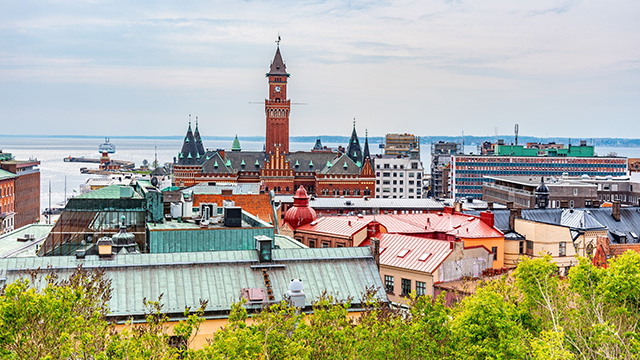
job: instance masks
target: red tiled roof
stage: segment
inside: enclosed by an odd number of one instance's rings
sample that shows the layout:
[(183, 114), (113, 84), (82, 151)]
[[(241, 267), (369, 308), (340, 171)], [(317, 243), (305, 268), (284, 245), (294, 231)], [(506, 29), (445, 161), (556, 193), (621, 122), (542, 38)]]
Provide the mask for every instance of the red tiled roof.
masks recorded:
[(360, 218), (356, 216), (330, 216), (326, 217), (322, 217), (308, 224), (303, 225), (297, 228), (296, 231), (304, 231), (329, 234), (347, 237), (350, 237), (361, 230), (366, 227), (371, 220), (366, 217)]
[(398, 234), (379, 234), (380, 242), (380, 264), (400, 268), (424, 272), (432, 274), (449, 255), (452, 251), (453, 243), (441, 240), (434, 240)]

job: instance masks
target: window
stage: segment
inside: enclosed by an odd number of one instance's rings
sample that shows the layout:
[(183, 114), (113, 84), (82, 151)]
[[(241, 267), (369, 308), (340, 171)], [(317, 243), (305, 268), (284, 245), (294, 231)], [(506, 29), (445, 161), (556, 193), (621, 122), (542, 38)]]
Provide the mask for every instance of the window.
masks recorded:
[(560, 242), (559, 245), (559, 256), (563, 257), (566, 256), (566, 242)]
[(389, 169), (390, 167), (390, 165), (388, 164), (384, 164), (383, 167), (385, 169)]
[(412, 162), (411, 164), (411, 168), (414, 169), (418, 169), (418, 163), (416, 162)]
[(329, 243), (327, 242), (322, 242), (322, 247), (325, 248), (329, 248)]
[(345, 246), (344, 243), (338, 243), (337, 242), (336, 247), (341, 248)]
[(570, 208), (574, 208), (574, 200), (571, 200), (570, 203)]
[(519, 244), (519, 254), (522, 255), (525, 253), (525, 241), (520, 241)]
[(409, 172), (408, 175), (410, 177), (414, 177), (414, 173), (413, 172)]
[(426, 293), (426, 283), (424, 282), (416, 281), (416, 295), (419, 296), (424, 296)]
[(578, 195), (578, 190), (579, 189), (575, 188), (573, 190), (573, 195), (576, 196)]
[(311, 248), (315, 248), (316, 246), (316, 241), (314, 240), (309, 240), (309, 247)]
[(498, 248), (496, 247), (492, 247), (491, 253), (493, 254), (493, 260), (496, 261), (498, 260), (497, 257)]
[(534, 246), (533, 241), (526, 241), (526, 254), (529, 255), (533, 255)]
[(394, 291), (394, 278), (393, 276), (385, 275), (384, 278), (385, 284), (385, 288), (386, 292), (391, 293), (395, 292)]
[(409, 279), (403, 279), (405, 278), (401, 279), (401, 291), (402, 289), (401, 295), (402, 295), (406, 296), (410, 294), (411, 290), (411, 280)]

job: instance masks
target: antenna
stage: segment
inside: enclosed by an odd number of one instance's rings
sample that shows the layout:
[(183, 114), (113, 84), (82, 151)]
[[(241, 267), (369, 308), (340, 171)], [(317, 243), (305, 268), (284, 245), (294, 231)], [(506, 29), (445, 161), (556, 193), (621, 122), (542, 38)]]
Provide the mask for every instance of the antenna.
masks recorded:
[(518, 145), (518, 141), (519, 125), (517, 124), (516, 123), (514, 128), (515, 134), (515, 144), (516, 146)]

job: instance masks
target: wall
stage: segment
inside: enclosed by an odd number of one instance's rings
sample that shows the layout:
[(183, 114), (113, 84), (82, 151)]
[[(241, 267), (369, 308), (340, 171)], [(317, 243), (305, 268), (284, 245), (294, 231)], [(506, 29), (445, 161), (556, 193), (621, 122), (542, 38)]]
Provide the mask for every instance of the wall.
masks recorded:
[(455, 242), (453, 251), (436, 271), (434, 277), (438, 282), (442, 282), (456, 280), (466, 277), (479, 277), (485, 269), (492, 266), (492, 255), (483, 247), (469, 248), (463, 249), (463, 242)]
[(432, 275), (428, 273), (415, 271), (383, 265), (381, 263), (380, 268), (380, 274), (384, 286), (385, 283), (385, 275), (394, 276), (394, 288), (393, 292), (386, 292), (390, 302), (406, 304), (407, 302), (404, 296), (401, 296), (401, 280), (402, 278), (411, 280), (411, 291), (416, 291), (416, 281), (426, 282), (426, 291), (425, 295), (429, 296), (433, 296), (433, 287), (434, 281)]
[(479, 246), (483, 246), (491, 251), (493, 247), (497, 247), (497, 254), (496, 259), (492, 263), (492, 267), (495, 269), (499, 269), (504, 267), (504, 251), (505, 241), (503, 236), (499, 238), (461, 238), (464, 242), (466, 248), (474, 247)]
[[(525, 236), (527, 240), (533, 242), (533, 252), (530, 256), (534, 258), (538, 258), (543, 256), (548, 252), (552, 257), (554, 262), (561, 268), (572, 266), (577, 264), (576, 254), (569, 227), (540, 223), (522, 219), (515, 219), (515, 231)], [(560, 256), (559, 251), (561, 242), (565, 242), (565, 256)], [(564, 275), (563, 271), (560, 273)]]

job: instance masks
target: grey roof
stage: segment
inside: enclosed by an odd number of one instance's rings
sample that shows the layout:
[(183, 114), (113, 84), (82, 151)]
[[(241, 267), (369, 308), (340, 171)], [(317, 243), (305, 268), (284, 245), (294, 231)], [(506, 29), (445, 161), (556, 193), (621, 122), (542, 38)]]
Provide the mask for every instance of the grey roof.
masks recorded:
[(181, 151), (178, 155), (178, 165), (197, 165), (201, 157), (198, 151), (196, 140), (193, 134), (191, 127), (191, 123), (189, 122), (188, 130), (183, 141), (183, 145)]
[(280, 52), (279, 45), (275, 54), (274, 59), (271, 64), (269, 73), (266, 75), (284, 75), (288, 76), (288, 75), (286, 71), (286, 65), (285, 65)]
[(330, 162), (331, 166), (327, 166), (321, 171), (323, 174), (334, 175), (359, 175), (361, 171), (360, 167), (348, 156), (345, 153), (341, 156), (337, 157), (332, 161)]
[[(181, 316), (186, 307), (198, 309), (200, 299), (209, 301), (206, 316), (224, 316), (239, 299), (243, 288), (266, 288), (255, 250), (239, 251), (151, 254), (137, 254), (118, 256), (111, 260), (102, 260), (95, 256), (88, 256), (82, 260), (67, 256), (0, 259), (0, 273), (4, 272), (6, 279), (1, 279), (0, 283), (14, 281), (25, 274), (24, 269), (50, 268), (61, 276), (67, 276), (80, 264), (86, 269), (101, 268), (112, 282), (113, 292), (109, 303), (111, 317), (144, 316), (145, 310), (142, 299), (157, 299), (162, 294), (163, 310), (172, 315)], [(292, 278), (300, 278), (303, 282), (308, 306), (326, 291), (336, 296), (339, 301), (353, 297), (352, 303), (357, 309), (361, 304), (362, 294), (370, 287), (377, 289), (377, 297), (383, 301), (388, 301), (376, 265), (369, 248), (304, 248), (300, 249), (274, 249), (272, 267), (267, 268), (276, 303), (282, 300)]]
[(354, 121), (353, 128), (351, 136), (349, 143), (347, 147), (347, 156), (355, 163), (359, 163), (361, 167), (363, 161), (362, 148), (361, 148), (357, 134), (355, 126), (355, 119)]
[[(451, 206), (449, 201), (438, 200), (433, 198), (417, 198), (413, 199), (373, 198), (364, 197), (350, 198), (335, 197), (331, 198), (327, 197), (311, 197), (310, 206), (317, 210), (342, 208), (347, 209), (360, 209), (401, 210), (442, 210), (446, 206)], [(487, 203), (475, 199), (472, 203), (463, 202), (463, 209), (486, 209)], [(282, 203), (293, 203), (293, 195), (275, 195), (275, 201)]]
[[(326, 166), (328, 161), (331, 162), (339, 155), (333, 152), (312, 152), (300, 151), (288, 154), (287, 158), (295, 172), (321, 172)], [(295, 166), (297, 162), (298, 166)]]
[[(225, 151), (225, 160), (229, 160), (232, 169), (236, 171), (257, 171), (264, 167), (265, 161), (266, 163), (267, 155), (262, 151)], [(257, 159), (259, 166), (255, 166)]]
[[(36, 246), (44, 241), (47, 237), (54, 225), (40, 224), (30, 224), (4, 234), (0, 235), (0, 258), (31, 256), (36, 256)], [(24, 239), (28, 235), (33, 235), (33, 240), (22, 241), (17, 239)]]
[(232, 168), (227, 166), (225, 160), (221, 157), (220, 153), (216, 151), (212, 152), (213, 151), (208, 151), (205, 155), (203, 160), (202, 167), (204, 173), (221, 173), (225, 174), (234, 172)]
[[(640, 243), (640, 208), (636, 207), (622, 207), (620, 213), (620, 221), (616, 221), (612, 216), (612, 208), (606, 208), (560, 209), (522, 209), (522, 218), (527, 220), (568, 227), (574, 230), (584, 231), (588, 230), (607, 229), (611, 240), (615, 243), (619, 241), (619, 236), (625, 236), (628, 243)], [(494, 213), (494, 222), (496, 227), (504, 232), (510, 230), (509, 223), (509, 210), (496, 210)], [(467, 211), (467, 213), (474, 215), (478, 215), (480, 211)], [(563, 211), (565, 214), (563, 223)], [(573, 213), (569, 212), (573, 209)]]

